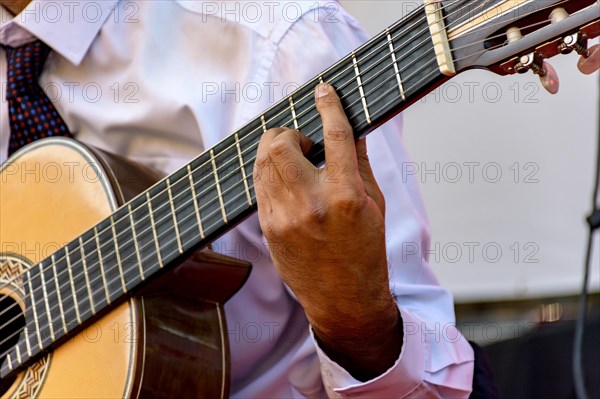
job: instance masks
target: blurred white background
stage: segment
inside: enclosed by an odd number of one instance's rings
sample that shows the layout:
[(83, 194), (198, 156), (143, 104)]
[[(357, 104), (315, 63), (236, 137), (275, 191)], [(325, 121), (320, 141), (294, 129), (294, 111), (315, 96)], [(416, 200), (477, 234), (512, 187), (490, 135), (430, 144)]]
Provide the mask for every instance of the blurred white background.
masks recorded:
[[(431, 263), (442, 284), (452, 291), (457, 302), (517, 299), (576, 294), (581, 288), (587, 226), (585, 219), (591, 208), (594, 168), (598, 136), (599, 74), (583, 76), (576, 69), (577, 54), (550, 59), (560, 78), (560, 92), (554, 96), (547, 93), (533, 74), (502, 77), (481, 70), (462, 73), (404, 112), (405, 140), (415, 163), (407, 165), (406, 173), (414, 173), (420, 182), (432, 229), (432, 246)], [(374, 35), (416, 7), (415, 1), (347, 0), (341, 4)], [(600, 291), (600, 236), (595, 234), (591, 290)]]

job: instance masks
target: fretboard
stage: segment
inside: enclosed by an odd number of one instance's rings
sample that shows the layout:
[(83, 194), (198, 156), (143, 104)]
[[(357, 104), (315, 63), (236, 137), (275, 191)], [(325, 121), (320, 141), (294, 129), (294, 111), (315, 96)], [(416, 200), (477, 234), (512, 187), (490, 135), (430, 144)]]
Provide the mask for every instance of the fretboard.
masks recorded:
[(270, 128), (284, 126), (299, 129), (316, 143), (308, 157), (316, 165), (324, 161), (322, 125), (315, 107), (313, 92), (319, 81), (333, 84), (340, 96), (356, 137), (364, 136), (422, 96), (446, 78), (439, 72), (424, 9), (420, 8), (383, 32), (225, 139), (121, 208), (111, 216), (31, 269), (24, 277), (27, 300), (27, 324), (16, 347), (10, 350), (1, 370), (2, 377), (49, 349), (67, 335), (123, 299), (144, 282), (158, 275), (161, 270), (175, 266), (195, 251), (205, 246), (253, 212), (256, 204), (252, 175), (257, 146), (263, 132)]

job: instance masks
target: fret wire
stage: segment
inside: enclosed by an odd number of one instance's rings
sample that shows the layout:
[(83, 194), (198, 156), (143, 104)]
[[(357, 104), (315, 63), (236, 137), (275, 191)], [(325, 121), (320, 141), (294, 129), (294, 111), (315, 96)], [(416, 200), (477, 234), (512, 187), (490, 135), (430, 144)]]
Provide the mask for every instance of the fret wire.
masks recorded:
[(81, 255), (81, 259), (84, 272), (84, 276), (89, 296), (90, 307), (93, 316), (96, 312), (95, 311), (94, 302), (92, 296), (92, 292), (89, 280), (89, 277), (87, 269), (87, 263), (83, 244), (81, 236), (79, 238), (79, 243)]
[(194, 207), (198, 226), (201, 238), (205, 240), (205, 235), (203, 230), (203, 226), (197, 200), (196, 199), (197, 197), (195, 188), (195, 184), (193, 178), (193, 173), (191, 168), (191, 164), (188, 164), (187, 167), (189, 182), (191, 188), (192, 194), (192, 200)]
[(33, 320), (40, 349), (43, 349), (41, 334), (39, 329), (37, 312), (35, 298), (33, 293), (33, 289), (31, 281), (31, 272), (30, 274), (30, 278), (27, 279), (30, 292), (31, 306), (33, 313)]
[(72, 293), (73, 294), (74, 304), (77, 321), (80, 326), (82, 323), (79, 310), (78, 303), (74, 281), (72, 273), (72, 267), (70, 258), (68, 245), (66, 245), (65, 248), (66, 258), (67, 262), (67, 266)]
[(138, 266), (140, 274), (141, 280), (144, 281), (145, 279), (145, 275), (142, 264), (142, 261), (140, 257), (140, 253), (138, 245), (136, 229), (135, 228), (135, 224), (133, 218), (133, 211), (130, 203), (129, 202), (128, 206), (128, 210), (129, 218), (132, 230), (132, 238), (136, 255), (138, 262)]
[[(115, 252), (121, 283), (123, 293), (127, 293), (127, 290), (125, 280), (123, 276), (124, 274), (122, 267), (122, 263), (120, 253), (119, 247), (117, 239), (117, 235), (115, 226), (115, 222), (113, 216), (109, 216), (110, 221), (114, 247), (115, 248)], [(107, 288), (108, 290), (108, 285), (105, 285)], [(134, 238), (135, 241), (135, 235)]]
[[(418, 84), (419, 84), (426, 78), (431, 77), (432, 73), (439, 72), (439, 70), (435, 69), (434, 69), (426, 75), (426, 77), (420, 80), (414, 85), (410, 88), (409, 89), (415, 88)], [(388, 94), (392, 91), (391, 90), (387, 90), (380, 96), (373, 100), (372, 100), (371, 104), (376, 104), (384, 98), (384, 95)], [(435, 62), (437, 66), (437, 60), (432, 60), (427, 63), (427, 64), (431, 66), (433, 62)], [(357, 115), (350, 115), (349, 118), (356, 116)], [(381, 83), (376, 87), (376, 88), (380, 87)], [(411, 77), (415, 74), (411, 75), (406, 76)], [(419, 72), (423, 69), (420, 70), (416, 72)]]
[[(237, 150), (240, 166), (241, 172), (243, 177), (243, 181), (248, 201), (249, 206), (253, 206), (251, 195), (247, 181), (247, 178), (241, 150), (238, 133), (237, 131), (234, 136), (235, 138)], [(195, 200), (194, 203), (196, 203)]]
[(292, 115), (292, 118), (294, 126), (294, 127), (297, 131), (299, 128), (298, 122), (295, 109), (293, 98), (291, 95), (289, 98), (290, 107)]
[(23, 330), (24, 331), (25, 341), (27, 353), (29, 357), (32, 357), (32, 353), (30, 340), (29, 338), (28, 329), (27, 325), (26, 325)]
[(365, 115), (367, 119), (368, 124), (371, 124), (371, 120), (367, 106), (366, 98), (364, 94), (363, 86), (362, 85), (360, 73), (357, 60), (354, 52), (352, 52), (352, 59), (356, 76), (356, 78), (358, 85), (360, 95), (362, 100), (362, 104), (364, 109)]
[[(378, 85), (370, 92), (367, 94), (372, 94), (373, 91), (378, 88), (383, 84), (387, 82), (386, 80)], [(423, 53), (420, 57), (410, 63), (406, 66), (409, 66), (413, 64), (424, 55), (427, 55), (427, 53)], [(312, 118), (308, 120), (305, 124), (315, 119), (320, 115), (316, 114), (313, 114)], [(433, 65), (431, 64), (438, 61), (434, 59), (427, 62), (426, 65), (427, 66)], [(372, 103), (378, 102), (384, 97), (380, 96)], [(356, 102), (350, 104), (345, 108), (349, 108), (358, 103)], [(413, 87), (415, 87), (424, 80), (422, 79), (416, 83)], [(357, 114), (353, 114), (348, 118), (351, 119), (357, 116)], [(415, 72), (421, 72), (424, 68), (418, 70)], [(427, 76), (427, 77), (431, 76), (431, 71)], [(383, 94), (389, 94), (389, 90)], [(411, 77), (415, 74), (408, 76)], [(360, 112), (363, 113), (362, 109)], [(359, 102), (360, 100), (362, 98), (359, 98)]]
[(48, 297), (44, 275), (43, 262), (39, 262), (38, 266), (40, 270), (40, 275), (43, 295), (44, 303), (46, 308), (46, 312), (48, 317), (48, 323), (50, 334), (52, 341), (55, 341), (55, 338), (53, 324), (53, 320), (51, 315), (50, 308), (48, 300)]
[(17, 358), (17, 360), (18, 364), (22, 364), (21, 354), (20, 352), (20, 348), (18, 344), (16, 345), (15, 346), (15, 351)]
[(227, 224), (228, 222), (227, 215), (225, 209), (225, 207), (222, 194), (215, 160), (214, 151), (211, 149), (210, 151), (212, 167), (213, 167), (213, 171), (216, 187), (221, 208), (223, 221)]
[(163, 268), (164, 264), (163, 263), (162, 256), (160, 252), (160, 249), (156, 231), (154, 218), (149, 191), (147, 191), (146, 194), (147, 204), (149, 211), (150, 218), (152, 231), (158, 260), (159, 260), (159, 264), (160, 268)]
[(11, 370), (13, 369), (11, 357), (9, 352), (6, 356), (8, 368)]
[(263, 115), (261, 116), (261, 120), (263, 131), (264, 132), (265, 132), (269, 129), (267, 129), (267, 125), (265, 120), (265, 116)]
[(390, 34), (389, 29), (386, 29), (387, 37), (389, 44), (390, 51), (393, 63), (393, 65), (399, 88), (402, 99), (404, 102), (406, 99), (404, 89), (402, 83), (397, 61), (395, 53), (396, 51), (394, 48), (392, 39)]
[(100, 244), (97, 228), (95, 225), (94, 229), (94, 234), (95, 238), (97, 251), (98, 255), (98, 264), (99, 262), (101, 276), (106, 299), (108, 304), (112, 303), (109, 295), (108, 286), (106, 281), (104, 265)]
[(167, 187), (167, 191), (169, 199), (174, 226), (179, 253), (182, 254), (183, 252), (178, 224), (176, 217), (176, 213), (173, 201), (173, 198), (171, 188), (170, 178), (166, 178)]
[(55, 256), (56, 255), (52, 254), (51, 259), (54, 277), (54, 281), (56, 289), (58, 300), (59, 310), (63, 326), (63, 330), (65, 334), (68, 332), (62, 301), (62, 297), (60, 291), (60, 286), (58, 280), (58, 275), (55, 262)]

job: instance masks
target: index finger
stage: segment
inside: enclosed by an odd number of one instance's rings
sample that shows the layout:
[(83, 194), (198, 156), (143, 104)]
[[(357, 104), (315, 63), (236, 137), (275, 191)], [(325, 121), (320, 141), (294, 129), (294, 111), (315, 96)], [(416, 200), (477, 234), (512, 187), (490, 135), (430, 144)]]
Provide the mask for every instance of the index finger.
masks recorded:
[(346, 116), (340, 100), (333, 87), (327, 84), (319, 84), (315, 91), (315, 100), (317, 109), (321, 116), (322, 120), (326, 163), (331, 164), (335, 164), (343, 175), (356, 174), (358, 167), (355, 142), (352, 128)]

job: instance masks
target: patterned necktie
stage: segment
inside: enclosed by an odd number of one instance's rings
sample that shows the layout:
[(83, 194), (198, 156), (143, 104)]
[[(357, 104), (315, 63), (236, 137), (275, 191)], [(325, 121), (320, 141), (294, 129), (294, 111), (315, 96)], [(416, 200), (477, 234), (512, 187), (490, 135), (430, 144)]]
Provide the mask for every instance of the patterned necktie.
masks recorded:
[(37, 40), (15, 48), (5, 47), (7, 63), (7, 75), (8, 85), (6, 93), (9, 109), (10, 129), (9, 156), (25, 145), (42, 138), (53, 136), (59, 136), (72, 137), (65, 123), (50, 100), (40, 86), (38, 80), (51, 49), (41, 41)]

